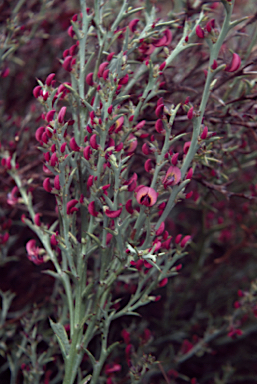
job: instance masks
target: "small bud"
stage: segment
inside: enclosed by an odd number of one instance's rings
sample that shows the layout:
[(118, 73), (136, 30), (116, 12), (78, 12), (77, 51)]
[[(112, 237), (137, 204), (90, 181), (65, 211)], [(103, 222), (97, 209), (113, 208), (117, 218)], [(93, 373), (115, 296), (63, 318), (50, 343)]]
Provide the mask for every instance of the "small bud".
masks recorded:
[(97, 149), (98, 148), (97, 139), (97, 134), (94, 134), (90, 137), (89, 142), (90, 144), (93, 149)]
[(175, 155), (174, 153), (171, 159), (172, 166), (173, 164), (175, 166), (177, 164), (179, 153), (175, 153)]
[(86, 77), (86, 82), (89, 86), (93, 86), (94, 85), (93, 78), (93, 72), (89, 73), (88, 73)]
[(153, 167), (152, 166), (152, 160), (151, 159), (147, 159), (144, 165), (144, 167), (146, 171), (146, 172), (150, 172)]
[(52, 189), (50, 182), (50, 179), (48, 178), (46, 178), (43, 183), (43, 187), (46, 191), (50, 193)]
[(71, 72), (72, 68), (71, 64), (72, 60), (73, 59), (71, 55), (70, 55), (66, 57), (65, 58), (62, 65), (65, 70), (69, 72)]
[(94, 177), (95, 176), (91, 175), (88, 177), (87, 184), (87, 188), (89, 188), (93, 185)]
[(151, 151), (148, 144), (146, 143), (145, 142), (142, 146), (142, 151), (145, 155), (149, 155), (151, 152)]
[(165, 131), (163, 127), (163, 124), (162, 119), (158, 119), (155, 124), (155, 128), (158, 133), (163, 133)]
[(215, 70), (218, 66), (217, 60), (214, 60), (212, 65), (211, 68), (213, 70)]
[(47, 113), (45, 118), (48, 123), (52, 121), (55, 113), (56, 112), (53, 108), (53, 110), (51, 110)]
[(59, 175), (56, 175), (54, 179), (54, 187), (56, 190), (60, 190), (60, 184)]
[(190, 192), (186, 194), (185, 198), (188, 199), (192, 197), (193, 193), (193, 191), (190, 191)]
[(58, 115), (58, 117), (57, 118), (59, 123), (62, 124), (63, 124), (64, 120), (64, 118), (66, 111), (67, 107), (62, 107), (59, 112)]
[(133, 214), (134, 211), (132, 205), (132, 199), (129, 199), (125, 205), (125, 207), (128, 213)]
[(58, 242), (56, 238), (56, 234), (55, 233), (51, 235), (50, 242), (52, 246), (55, 246), (59, 243)]
[(128, 83), (129, 79), (129, 75), (127, 74), (122, 78), (120, 79), (118, 84), (121, 85), (126, 85)]
[(105, 71), (106, 66), (108, 66), (109, 62), (104, 62), (100, 64), (97, 76), (99, 77), (97, 78), (101, 78), (103, 75), (104, 69)]
[(158, 285), (160, 287), (165, 287), (163, 286), (167, 285), (168, 281), (168, 278), (165, 278), (161, 280)]
[(182, 234), (178, 234), (175, 239), (175, 244), (179, 245), (177, 244), (179, 244), (182, 237)]
[(189, 149), (191, 144), (191, 141), (187, 141), (187, 143), (186, 141), (183, 147), (183, 150), (184, 154), (188, 154), (187, 153)]
[(191, 120), (194, 116), (194, 107), (191, 107), (187, 113), (187, 118)]
[(95, 209), (95, 202), (93, 201), (91, 201), (88, 206), (88, 210), (90, 214), (91, 215), (95, 217), (99, 216), (98, 215), (98, 213)]
[(58, 158), (56, 152), (54, 152), (51, 156), (50, 160), (50, 164), (53, 168), (58, 162)]
[(116, 146), (115, 147), (115, 152), (120, 152), (123, 148), (124, 145), (123, 142), (121, 142)]
[(178, 264), (175, 268), (177, 272), (178, 271), (182, 269), (182, 264)]
[(92, 152), (90, 147), (89, 145), (85, 147), (83, 151), (83, 155), (86, 160), (89, 160), (90, 159), (90, 155)]
[(35, 98), (38, 98), (40, 96), (41, 86), (39, 85), (37, 86), (33, 89), (33, 94)]
[(64, 153), (65, 151), (65, 150), (67, 143), (66, 142), (62, 143), (62, 144), (60, 148), (61, 153)]
[(159, 70), (162, 71), (166, 66), (166, 61), (165, 61), (160, 65)]
[(165, 104), (161, 104), (157, 105), (157, 106), (155, 110), (155, 113), (157, 117), (157, 118), (161, 118), (163, 117), (164, 105)]
[(48, 75), (45, 82), (47, 86), (50, 86), (51, 85), (53, 80), (55, 76), (55, 73), (52, 73)]
[(215, 19), (210, 19), (207, 23), (205, 27), (208, 33), (211, 33), (212, 29), (216, 28), (215, 27)]
[(205, 126), (202, 133), (201, 132), (201, 136), (200, 136), (202, 140), (206, 139), (208, 134), (208, 128), (209, 127)]
[(156, 232), (156, 236), (158, 236), (162, 234), (165, 228), (165, 224), (166, 223), (162, 222), (159, 227), (157, 231)]
[(190, 168), (186, 176), (186, 179), (191, 179), (193, 175), (193, 168)]
[(40, 142), (42, 139), (41, 140), (42, 136), (43, 132), (44, 134), (45, 127), (42, 126), (40, 127), (36, 130), (35, 136), (36, 140)]
[(71, 26), (67, 29), (69, 30), (67, 31), (69, 36), (72, 38), (75, 36), (75, 33), (73, 29), (73, 26)]
[(76, 141), (74, 137), (72, 137), (70, 141), (70, 147), (72, 151), (79, 152), (80, 150), (80, 148), (76, 142)]
[(115, 52), (111, 52), (107, 57), (107, 61), (110, 62), (111, 61), (113, 56), (114, 56)]
[(204, 38), (204, 30), (200, 27), (199, 23), (196, 27), (196, 28), (195, 32), (196, 30), (196, 35), (200, 38), (202, 38), (200, 39)]
[(192, 236), (188, 235), (186, 236), (182, 239), (182, 240), (180, 244), (180, 245), (183, 249), (191, 239), (191, 237)]
[(38, 226), (42, 225), (41, 224), (40, 219), (40, 215), (38, 212), (36, 215), (35, 213), (34, 220), (35, 224)]
[(74, 212), (76, 211), (74, 210), (78, 211), (78, 208), (74, 208), (75, 206), (78, 202), (78, 200), (74, 199), (72, 199), (72, 200), (68, 202), (66, 208), (66, 212), (68, 215), (73, 213)]

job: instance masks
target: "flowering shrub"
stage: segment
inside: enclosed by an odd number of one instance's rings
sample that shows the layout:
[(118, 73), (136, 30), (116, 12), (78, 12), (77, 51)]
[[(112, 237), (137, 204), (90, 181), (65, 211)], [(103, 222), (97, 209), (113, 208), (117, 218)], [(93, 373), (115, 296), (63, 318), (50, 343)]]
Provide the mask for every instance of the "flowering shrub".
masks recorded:
[[(249, 133), (255, 105), (248, 102), (254, 99), (255, 81), (251, 79), (255, 63), (249, 60), (254, 43), (250, 42), (247, 51), (233, 45), (235, 36), (248, 28), (251, 34), (251, 22), (245, 18), (234, 20), (233, 12), (234, 2), (226, 0), (204, 7), (186, 8), (182, 14), (171, 11), (168, 17), (161, 20), (148, 0), (141, 6), (125, 1), (116, 8), (111, 0), (104, 3), (97, 1), (92, 9), (81, 0), (80, 7), (73, 15), (64, 40), (71, 41), (59, 57), (59, 68), (51, 70), (38, 80), (32, 92), (37, 104), (31, 101), (30, 123), (34, 130), (25, 128), (18, 122), (14, 142), (3, 136), (1, 148), (2, 174), (8, 177), (8, 192), (4, 206), (5, 211), (23, 208), (22, 224), (30, 229), (25, 246), (28, 259), (56, 282), (47, 308), (30, 309), (30, 315), (22, 314), (22, 331), (17, 352), (7, 335), (3, 335), (3, 355), (9, 361), (10, 381), (55, 383), (60, 382), (65, 384), (131, 381), (158, 382), (177, 380), (210, 382), (207, 375), (190, 369), (184, 375), (183, 364), (195, 356), (213, 352), (209, 344), (218, 337), (234, 340), (243, 335), (241, 325), (246, 322), (245, 315), (257, 309), (250, 292), (234, 305), (234, 313), (228, 320), (225, 316), (232, 308), (220, 309), (222, 319), (213, 324), (204, 310), (199, 317), (196, 297), (190, 325), (185, 303), (192, 303), (191, 293), (195, 293), (195, 284), (207, 272), (213, 280), (218, 269), (211, 274), (211, 267), (221, 265), (229, 260), (233, 252), (253, 245), (255, 210), (243, 221), (243, 214), (249, 212), (249, 204), (255, 204), (255, 164), (256, 150)], [(160, 331), (152, 331), (143, 321), (138, 325), (127, 318), (145, 313), (145, 305), (161, 309)], [(17, 329), (8, 327), (8, 310), (14, 297), (11, 292), (2, 292), (2, 326), (15, 333)], [(1, 241), (4, 246), (4, 263), (16, 235), (9, 237), (8, 231), (12, 224), (3, 219)], [(174, 343), (174, 347), (161, 342), (164, 332), (168, 335), (170, 326), (177, 330), (165, 339)], [(202, 317), (205, 323), (197, 335), (198, 320)], [(184, 271), (180, 272), (183, 259), (189, 251)], [(249, 186), (250, 192), (237, 182), (239, 178)], [(30, 163), (36, 166), (36, 173), (28, 172)], [(219, 247), (226, 252), (216, 256), (214, 251)], [(24, 143), (34, 149), (24, 153)], [(8, 71), (4, 68), (2, 78), (8, 78)], [(42, 204), (38, 190), (42, 194), (46, 208)], [(5, 114), (4, 121), (8, 130), (8, 119)], [(175, 293), (176, 299), (170, 296), (169, 290)], [(184, 327), (178, 328), (177, 319)]]

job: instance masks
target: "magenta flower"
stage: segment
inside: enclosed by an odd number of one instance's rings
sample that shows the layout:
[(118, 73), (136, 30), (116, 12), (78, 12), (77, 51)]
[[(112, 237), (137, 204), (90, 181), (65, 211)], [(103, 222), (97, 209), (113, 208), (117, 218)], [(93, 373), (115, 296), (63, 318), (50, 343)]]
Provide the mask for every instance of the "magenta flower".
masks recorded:
[(172, 34), (170, 30), (168, 29), (167, 28), (164, 32), (164, 36), (163, 36), (157, 41), (153, 43), (155, 47), (169, 46), (170, 42), (171, 44), (172, 38)]
[(124, 116), (122, 116), (116, 120), (115, 125), (115, 133), (118, 133), (122, 128), (124, 121)]
[(175, 185), (179, 183), (181, 179), (181, 172), (179, 168), (175, 166), (170, 166), (167, 171), (165, 176), (162, 181), (165, 189), (169, 186), (171, 186)]
[(152, 206), (156, 203), (158, 195), (158, 194), (153, 188), (144, 186), (140, 186), (138, 190), (137, 191), (136, 199), (139, 204), (151, 207)]
[(34, 239), (30, 240), (29, 240), (26, 245), (27, 255), (28, 259), (34, 263), (34, 264), (39, 265), (45, 262), (43, 258), (40, 254), (41, 249), (38, 247), (36, 247), (36, 240)]
[(7, 202), (8, 204), (13, 206), (14, 205), (17, 203), (18, 203), (18, 196), (17, 196), (19, 192), (19, 190), (17, 186), (15, 186), (12, 190), (12, 191), (8, 193), (7, 198)]

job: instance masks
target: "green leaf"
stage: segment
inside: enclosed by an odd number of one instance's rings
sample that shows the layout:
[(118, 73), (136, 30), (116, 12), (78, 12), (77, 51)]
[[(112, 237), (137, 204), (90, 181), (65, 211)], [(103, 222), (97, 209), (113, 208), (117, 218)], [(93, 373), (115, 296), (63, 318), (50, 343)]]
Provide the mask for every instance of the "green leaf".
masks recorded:
[(88, 236), (89, 234), (89, 238), (90, 237), (100, 246), (101, 246), (101, 242), (100, 241), (94, 234), (87, 232), (86, 232)]
[(46, 270), (41, 272), (43, 272), (43, 273), (51, 276), (55, 278), (55, 279), (59, 279), (60, 281), (61, 277), (58, 273), (57, 273), (51, 270)]
[(56, 336), (64, 358), (65, 360), (69, 354), (70, 346), (68, 338), (66, 331), (64, 327), (61, 323), (56, 323), (49, 319), (51, 327)]

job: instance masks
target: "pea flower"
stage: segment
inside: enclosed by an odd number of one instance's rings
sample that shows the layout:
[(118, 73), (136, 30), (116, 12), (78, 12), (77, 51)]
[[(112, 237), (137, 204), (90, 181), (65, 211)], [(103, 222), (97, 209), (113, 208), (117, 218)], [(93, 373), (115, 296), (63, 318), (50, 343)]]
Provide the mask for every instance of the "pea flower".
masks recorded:
[(140, 186), (138, 190), (137, 191), (136, 199), (139, 204), (151, 207), (152, 206), (156, 203), (158, 195), (158, 194), (153, 188), (144, 186)]
[(181, 179), (181, 172), (179, 168), (175, 166), (170, 166), (167, 171), (165, 176), (162, 181), (165, 189), (169, 186), (172, 186), (178, 184)]

